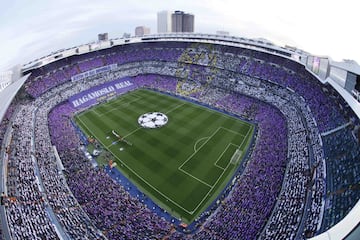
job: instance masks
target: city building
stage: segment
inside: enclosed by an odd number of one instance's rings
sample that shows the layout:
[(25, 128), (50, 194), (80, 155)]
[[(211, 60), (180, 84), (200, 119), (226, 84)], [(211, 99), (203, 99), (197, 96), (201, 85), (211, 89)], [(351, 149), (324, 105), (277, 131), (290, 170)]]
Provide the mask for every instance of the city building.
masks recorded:
[(229, 36), (229, 32), (228, 31), (218, 30), (217, 32), (216, 30), (216, 35)]
[(172, 28), (172, 32), (194, 32), (194, 18), (195, 18), (193, 14), (185, 13), (182, 11), (175, 11), (171, 16)]
[(131, 34), (129, 33), (124, 32), (122, 36), (122, 38), (130, 38), (131, 36)]
[(98, 34), (98, 41), (107, 41), (108, 39), (108, 33), (102, 33)]
[(150, 28), (143, 26), (139, 26), (135, 28), (135, 35), (136, 37), (140, 37), (146, 34), (150, 34)]
[(157, 32), (160, 33), (166, 33), (171, 32), (171, 26), (172, 28), (171, 21), (171, 15), (170, 11), (168, 11), (164, 10), (157, 13)]

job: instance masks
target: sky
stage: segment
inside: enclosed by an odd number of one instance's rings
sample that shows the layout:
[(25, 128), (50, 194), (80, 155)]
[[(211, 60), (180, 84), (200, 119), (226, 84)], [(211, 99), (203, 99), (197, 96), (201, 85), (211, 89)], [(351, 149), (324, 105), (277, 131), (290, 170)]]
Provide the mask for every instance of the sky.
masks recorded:
[(214, 33), (218, 30), (228, 31), (231, 35), (250, 38), (265, 38), (280, 46), (288, 45), (297, 47), (312, 54), (322, 56), (329, 56), (334, 60), (351, 59), (360, 63), (359, 5), (356, 0), (335, 1), (331, 0), (303, 0), (299, 1), (283, 0), (150, 0), (56, 0), (7, 0), (2, 2), (0, 12), (0, 71), (4, 71), (17, 64), (23, 64), (48, 54), (54, 51), (96, 41), (98, 33), (109, 32), (109, 38), (117, 38), (122, 36), (124, 32), (134, 35), (135, 26), (149, 26), (152, 34), (157, 32), (157, 12), (164, 10), (174, 11), (181, 10), (195, 15), (195, 32), (204, 33)]

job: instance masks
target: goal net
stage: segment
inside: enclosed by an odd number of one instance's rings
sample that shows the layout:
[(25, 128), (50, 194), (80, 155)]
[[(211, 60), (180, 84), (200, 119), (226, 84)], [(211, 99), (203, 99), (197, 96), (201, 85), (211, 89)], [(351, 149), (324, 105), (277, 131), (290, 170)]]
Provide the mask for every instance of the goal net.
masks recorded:
[(237, 164), (242, 154), (242, 151), (239, 149), (237, 149), (233, 155), (230, 161), (231, 164)]

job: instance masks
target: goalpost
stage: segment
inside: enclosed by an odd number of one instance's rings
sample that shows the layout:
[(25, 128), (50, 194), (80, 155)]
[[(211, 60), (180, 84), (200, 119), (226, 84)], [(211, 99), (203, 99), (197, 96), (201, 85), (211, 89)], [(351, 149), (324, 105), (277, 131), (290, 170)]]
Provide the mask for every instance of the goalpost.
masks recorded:
[(237, 164), (242, 154), (242, 151), (240, 149), (236, 149), (236, 150), (232, 157), (231, 158), (230, 163), (235, 165), (236, 164)]

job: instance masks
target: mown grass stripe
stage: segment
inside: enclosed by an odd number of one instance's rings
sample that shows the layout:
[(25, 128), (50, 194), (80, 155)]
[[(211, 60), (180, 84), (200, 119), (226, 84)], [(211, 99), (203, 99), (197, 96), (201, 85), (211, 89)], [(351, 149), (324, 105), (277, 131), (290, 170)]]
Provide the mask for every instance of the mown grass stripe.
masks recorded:
[[(98, 140), (112, 152), (120, 170), (133, 181), (136, 185), (156, 202), (177, 217), (181, 217), (183, 221), (189, 223), (199, 215), (202, 210), (206, 208), (231, 178), (238, 164), (230, 166), (226, 158), (231, 154), (225, 148), (230, 144), (241, 145), (244, 152), (250, 140), (253, 129), (250, 124), (238, 119), (198, 105), (163, 94), (147, 90), (136, 90), (102, 105), (93, 107), (88, 111), (76, 116), (78, 124), (89, 134), (93, 134)], [(137, 120), (140, 115), (152, 111), (167, 113), (169, 120), (168, 124), (158, 129), (144, 129), (139, 127)], [(116, 142), (116, 138), (110, 134), (110, 139), (106, 138), (112, 129), (117, 130), (120, 135), (126, 137), (134, 146), (129, 146), (120, 142)], [(198, 154), (196, 162), (189, 165), (189, 169), (178, 169), (194, 151)], [(207, 139), (195, 148), (195, 144), (199, 139), (209, 137), (216, 129), (221, 129), (222, 134), (212, 140)], [(100, 112), (106, 113), (101, 116)], [(215, 159), (213, 155), (218, 155)], [(121, 146), (124, 150), (120, 151)]]

